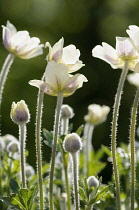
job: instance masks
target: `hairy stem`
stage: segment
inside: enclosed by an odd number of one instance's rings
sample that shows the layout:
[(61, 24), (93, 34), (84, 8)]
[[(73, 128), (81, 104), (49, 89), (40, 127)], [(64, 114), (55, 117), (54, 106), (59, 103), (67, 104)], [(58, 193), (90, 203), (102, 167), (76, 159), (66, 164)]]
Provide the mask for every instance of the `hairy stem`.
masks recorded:
[(135, 136), (136, 120), (137, 111), (139, 100), (139, 87), (136, 92), (131, 113), (131, 117), (130, 132), (130, 148), (131, 158), (131, 162), (130, 160), (131, 166), (130, 166), (131, 168), (131, 210), (134, 210), (135, 196)]
[(126, 77), (128, 70), (128, 61), (129, 60), (125, 61), (125, 64), (123, 69), (122, 72), (118, 86), (117, 93), (115, 97), (115, 100), (113, 114), (112, 127), (111, 144), (112, 155), (114, 175), (115, 181), (116, 193), (117, 209), (119, 210), (121, 209), (120, 198), (120, 184), (118, 170), (116, 156), (116, 137), (117, 133), (116, 133), (118, 118), (119, 114), (119, 110), (121, 98), (123, 88)]
[(11, 66), (14, 60), (15, 56), (14, 54), (10, 53), (7, 57), (5, 61), (1, 71), (0, 74), (0, 104), (1, 106), (2, 96), (2, 95), (5, 83), (9, 72)]
[(37, 106), (36, 123), (36, 150), (37, 166), (38, 173), (39, 187), (39, 197), (40, 201), (39, 206), (40, 204), (40, 210), (44, 210), (44, 203), (43, 186), (42, 169), (42, 162), (41, 145), (41, 127), (42, 111), (43, 103), (44, 93), (40, 90), (39, 89), (38, 95)]
[(25, 146), (26, 130), (26, 124), (20, 124), (19, 127), (19, 134), (20, 150), (20, 157), (21, 173), (21, 178), (22, 188), (26, 188), (26, 183), (25, 168)]
[(52, 155), (51, 159), (50, 174), (49, 191), (49, 206), (50, 210), (53, 210), (54, 206), (53, 208), (53, 180), (54, 174), (55, 164), (55, 160), (57, 145), (57, 141), (59, 132), (60, 118), (61, 108), (63, 100), (63, 93), (61, 92), (59, 92), (57, 98), (57, 103), (55, 115), (54, 131), (53, 140)]
[(70, 154), (72, 155), (73, 172), (73, 180), (74, 194), (75, 209), (75, 210), (79, 210), (80, 209), (79, 194), (78, 178), (78, 154), (77, 152), (75, 153)]

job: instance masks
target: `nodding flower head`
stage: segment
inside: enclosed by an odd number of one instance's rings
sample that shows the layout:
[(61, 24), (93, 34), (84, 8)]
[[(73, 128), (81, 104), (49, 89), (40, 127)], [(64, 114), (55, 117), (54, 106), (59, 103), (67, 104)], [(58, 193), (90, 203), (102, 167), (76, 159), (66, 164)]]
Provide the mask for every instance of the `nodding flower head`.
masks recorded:
[(68, 105), (64, 104), (63, 104), (61, 108), (61, 117), (64, 118), (72, 118), (74, 115), (73, 109)]
[(11, 114), (11, 118), (13, 121), (14, 122), (18, 124), (21, 124), (29, 122), (30, 116), (30, 115), (27, 105), (26, 106), (25, 101), (22, 100), (16, 104), (15, 102), (12, 103)]
[(68, 134), (65, 138), (63, 142), (63, 146), (65, 150), (66, 151), (72, 154), (73, 153), (75, 153), (81, 150), (82, 148), (82, 142), (80, 136), (75, 133), (71, 133), (73, 134)]
[(62, 92), (64, 97), (72, 95), (76, 90), (77, 89), (82, 87), (83, 83), (83, 82), (87, 82), (87, 80), (85, 76), (81, 74), (77, 74), (73, 75), (68, 74), (68, 67), (61, 63), (57, 63), (54, 61), (50, 61), (47, 66), (46, 69), (45, 77), (45, 81), (37, 80), (31, 80), (29, 83), (30, 85), (38, 87), (41, 90), (45, 93), (52, 96), (57, 96), (59, 92)]
[(40, 44), (40, 42), (39, 38), (35, 37), (33, 37), (31, 38), (28, 31), (17, 31), (14, 25), (7, 21), (7, 22), (6, 26), (2, 26), (3, 28), (3, 43), (6, 49), (10, 52), (23, 59), (29, 59), (37, 56), (43, 53), (43, 51), (42, 49), (44, 45), (42, 44)]
[(92, 50), (92, 55), (97, 58), (99, 58), (105, 61), (110, 64), (112, 68), (116, 69), (117, 68), (123, 68), (124, 66), (125, 61), (128, 61), (128, 65), (130, 70), (132, 70), (136, 72), (139, 72), (139, 64), (138, 66), (139, 60), (139, 54), (136, 47), (135, 46), (132, 39), (128, 37), (116, 37), (116, 49), (115, 49), (108, 44), (104, 42), (103, 41), (102, 46), (98, 45)]
[(105, 121), (106, 121), (108, 113), (109, 113), (110, 109), (109, 107), (104, 105), (102, 106), (96, 104), (92, 104), (88, 106), (88, 114), (84, 117), (85, 121), (91, 124), (96, 125), (103, 123)]
[(91, 176), (89, 177), (88, 177), (87, 181), (89, 188), (94, 187), (98, 187), (99, 185), (99, 181), (95, 176)]
[(17, 141), (11, 141), (7, 146), (7, 152), (13, 152), (11, 153), (19, 152), (19, 142)]
[(62, 38), (52, 47), (49, 42), (46, 42), (45, 47), (48, 47), (49, 49), (49, 53), (46, 60), (51, 61), (53, 60), (58, 63), (62, 63), (66, 65), (68, 67), (68, 71), (69, 73), (74, 72), (78, 70), (85, 65), (79, 60), (80, 54), (80, 53), (79, 49), (75, 49), (77, 48), (73, 45), (72, 44), (65, 47), (63, 47), (64, 43), (64, 38)]

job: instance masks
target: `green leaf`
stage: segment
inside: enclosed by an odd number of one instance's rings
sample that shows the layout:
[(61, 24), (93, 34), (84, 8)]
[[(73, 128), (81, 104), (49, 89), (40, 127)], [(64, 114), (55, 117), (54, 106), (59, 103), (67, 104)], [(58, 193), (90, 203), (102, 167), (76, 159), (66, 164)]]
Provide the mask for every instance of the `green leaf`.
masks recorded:
[(34, 188), (34, 186), (29, 190), (28, 197), (29, 197), (28, 201), (28, 205), (29, 209), (31, 209), (33, 202), (36, 197), (38, 191), (38, 187), (37, 184)]
[(111, 151), (107, 146), (101, 145), (103, 146), (101, 146), (104, 152), (110, 157), (112, 156)]
[(86, 196), (85, 192), (83, 188), (79, 187), (79, 193), (80, 197), (84, 202), (86, 200)]
[(13, 179), (11, 179), (10, 182), (10, 187), (13, 192), (13, 193), (17, 193), (18, 195), (19, 187), (19, 186), (17, 182)]
[(25, 205), (22, 205), (21, 201), (20, 203), (20, 199), (19, 195), (13, 193), (11, 194), (9, 195), (11, 196), (4, 196), (2, 197), (1, 195), (0, 200), (7, 204), (16, 208), (17, 209), (21, 210), (25, 210), (27, 209), (23, 206)]
[(81, 135), (84, 128), (84, 125), (81, 125), (76, 131), (76, 133), (80, 136)]
[(53, 134), (46, 129), (44, 127), (43, 132), (43, 134), (46, 140), (50, 142), (52, 142), (53, 138)]
[(105, 196), (108, 191), (110, 190), (111, 186), (108, 186), (104, 187), (101, 191), (97, 193), (96, 197), (92, 199), (89, 203), (89, 205), (91, 205), (95, 203)]

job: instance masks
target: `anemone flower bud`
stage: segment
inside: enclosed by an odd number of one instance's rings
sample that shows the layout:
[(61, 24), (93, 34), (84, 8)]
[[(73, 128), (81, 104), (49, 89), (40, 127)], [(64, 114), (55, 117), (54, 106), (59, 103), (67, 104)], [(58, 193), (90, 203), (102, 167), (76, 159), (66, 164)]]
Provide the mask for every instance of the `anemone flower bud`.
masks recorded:
[(81, 138), (75, 133), (71, 133), (73, 134), (68, 134), (65, 138), (63, 142), (63, 146), (65, 150), (66, 151), (70, 153), (75, 153), (81, 150), (82, 149), (82, 145)]
[(13, 121), (14, 122), (17, 124), (23, 124), (28, 123), (30, 118), (30, 114), (27, 106), (25, 103), (26, 102), (22, 100), (16, 104), (15, 102), (12, 103), (11, 114), (11, 118)]
[(72, 118), (74, 115), (73, 109), (68, 105), (63, 104), (61, 108), (61, 117), (64, 118)]
[(61, 38), (52, 48), (49, 42), (46, 42), (45, 47), (48, 47), (49, 49), (49, 53), (46, 59), (49, 61), (51, 61), (53, 60), (58, 63), (62, 63), (66, 65), (69, 73), (74, 72), (78, 70), (85, 65), (79, 59), (80, 55), (80, 51), (73, 45), (68, 45), (67, 47), (63, 47), (64, 43), (64, 38)]
[(87, 181), (89, 188), (94, 187), (98, 187), (99, 185), (99, 181), (95, 176), (91, 176), (89, 177), (88, 177)]
[(19, 152), (19, 142), (15, 141), (11, 141), (7, 146), (7, 152), (11, 152), (14, 153)]
[(96, 125), (103, 123), (105, 121), (106, 121), (108, 113), (110, 112), (110, 108), (109, 107), (104, 105), (102, 106), (96, 104), (92, 104), (88, 106), (88, 115), (87, 115), (84, 117), (85, 121), (91, 124)]
[(25, 171), (26, 177), (29, 178), (34, 175), (35, 175), (35, 171), (33, 167), (29, 165), (27, 165)]
[(28, 31), (17, 31), (14, 25), (7, 21), (7, 22), (6, 26), (2, 26), (3, 28), (3, 42), (6, 49), (10, 52), (19, 57), (23, 59), (29, 59), (37, 56), (43, 53), (42, 47), (45, 45), (41, 44), (39, 38), (33, 37), (31, 38), (29, 35)]

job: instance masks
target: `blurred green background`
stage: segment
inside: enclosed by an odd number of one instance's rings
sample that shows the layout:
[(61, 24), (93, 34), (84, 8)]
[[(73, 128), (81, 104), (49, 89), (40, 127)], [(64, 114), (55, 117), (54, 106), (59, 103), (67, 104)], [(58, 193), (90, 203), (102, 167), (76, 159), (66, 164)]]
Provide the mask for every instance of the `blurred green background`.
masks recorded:
[[(0, 0), (0, 24), (5, 25), (7, 20), (14, 24), (18, 30), (28, 30), (31, 36), (39, 37), (42, 43), (49, 41), (52, 45), (58, 41), (61, 37), (64, 37), (65, 45), (74, 44), (80, 50), (81, 54), (80, 59), (87, 65), (79, 71), (88, 78), (88, 83), (85, 83), (81, 89), (77, 90), (75, 94), (69, 97), (64, 99), (64, 103), (69, 104), (75, 110), (75, 116), (72, 121), (74, 124), (74, 132), (84, 121), (84, 116), (87, 112), (87, 108), (89, 104), (96, 103), (102, 105), (108, 105), (112, 108), (121, 70), (117, 69), (111, 69), (110, 65), (103, 61), (92, 57), (92, 48), (99, 44), (103, 41), (115, 47), (115, 36), (127, 36), (126, 31), (129, 25), (134, 24), (139, 26), (139, 0), (84, 0), (23, 0)], [(30, 164), (35, 166), (35, 122), (36, 104), (38, 89), (29, 85), (28, 81), (32, 79), (40, 79), (46, 67), (46, 56), (49, 50), (44, 48), (44, 54), (35, 58), (28, 60), (24, 60), (16, 58), (9, 74), (4, 91), (2, 107), (2, 134), (12, 134), (18, 138), (18, 126), (12, 122), (10, 118), (10, 112), (12, 101), (18, 102), (22, 99), (25, 100), (29, 107), (31, 115), (31, 120), (28, 125), (27, 148), (30, 154), (27, 160)], [(118, 146), (120, 141), (129, 142), (128, 138), (130, 111), (135, 91), (135, 88), (130, 85), (126, 82), (120, 111), (118, 135)], [(110, 130), (112, 115), (112, 109), (107, 119), (107, 121), (95, 128), (93, 140), (93, 145), (95, 149), (100, 148), (101, 144), (110, 146)], [(56, 97), (49, 96), (45, 95), (44, 102), (43, 126), (49, 130), (53, 129), (54, 114), (56, 101)], [(1, 37), (0, 48), (0, 66), (2, 66), (5, 59), (8, 54), (2, 43)], [(43, 160), (49, 160), (50, 156), (50, 151), (44, 144), (43, 151)], [(110, 178), (111, 174), (106, 173), (108, 168), (102, 173), (104, 182)], [(111, 172), (111, 164), (109, 168)]]

